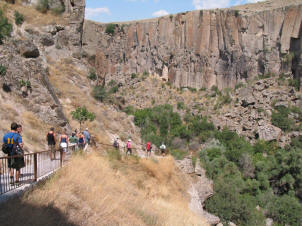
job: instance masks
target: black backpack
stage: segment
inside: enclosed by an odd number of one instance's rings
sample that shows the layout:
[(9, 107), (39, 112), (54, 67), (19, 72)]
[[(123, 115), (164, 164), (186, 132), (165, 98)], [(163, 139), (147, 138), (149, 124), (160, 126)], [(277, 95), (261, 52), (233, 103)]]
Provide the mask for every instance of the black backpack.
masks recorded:
[[(2, 150), (4, 154), (8, 154), (12, 151), (12, 147), (9, 146), (11, 145), (7, 143), (3, 143), (2, 148)], [(9, 138), (11, 139), (15, 136), (13, 135), (13, 136)]]

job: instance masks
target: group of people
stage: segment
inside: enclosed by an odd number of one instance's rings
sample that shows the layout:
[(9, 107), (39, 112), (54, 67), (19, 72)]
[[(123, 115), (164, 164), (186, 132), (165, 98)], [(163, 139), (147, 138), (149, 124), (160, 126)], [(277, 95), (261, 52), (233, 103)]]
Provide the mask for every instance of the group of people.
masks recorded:
[[(67, 135), (67, 131), (68, 130), (64, 129), (62, 134), (59, 137), (59, 148), (63, 151), (62, 154), (62, 160), (64, 160), (66, 152), (68, 151), (69, 147), (70, 147), (72, 151), (78, 150), (85, 150), (90, 143), (91, 137), (87, 127), (84, 132), (79, 132), (76, 130), (72, 133), (70, 137)], [(51, 159), (52, 160), (56, 159), (56, 147), (57, 139), (55, 131), (54, 133), (54, 128), (50, 128), (50, 130), (47, 134), (46, 136), (46, 140), (47, 140), (50, 153), (50, 157)]]
[[(18, 184), (20, 177), (20, 172), (21, 168), (25, 167), (24, 155), (23, 146), (24, 146), (21, 133), (22, 133), (22, 125), (15, 122), (11, 123), (11, 130), (3, 136), (3, 140), (2, 151), (8, 155), (8, 164), (10, 180), (10, 184)], [(91, 138), (91, 137), (87, 127), (84, 132), (80, 132), (74, 131), (70, 137), (67, 135), (67, 131), (65, 128), (62, 133), (59, 137), (58, 144), (59, 142), (59, 147), (62, 151), (62, 160), (64, 160), (67, 151), (69, 147), (73, 150), (86, 150)], [(52, 160), (56, 159), (56, 152), (57, 136), (54, 130), (54, 128), (50, 128), (49, 132), (47, 133), (46, 138), (48, 145), (50, 153), (50, 159)], [(16, 172), (14, 176), (14, 171)]]
[[(131, 139), (128, 139), (127, 143), (126, 144), (127, 152), (126, 150), (126, 155), (132, 155), (132, 148)], [(113, 146), (115, 149), (119, 150), (119, 139), (118, 137), (114, 139)]]
[[(131, 139), (128, 139), (127, 143), (126, 144), (126, 149), (127, 147), (126, 154), (126, 155), (130, 154), (130, 155), (132, 154), (132, 150)], [(149, 140), (146, 144), (146, 147), (147, 157), (149, 157), (151, 156), (152, 146), (151, 142)], [(119, 144), (119, 139), (118, 137), (114, 139), (113, 146), (115, 149), (119, 150), (120, 145)], [(164, 156), (166, 155), (166, 146), (163, 142), (160, 147), (161, 155)]]
[[(17, 184), (19, 183), (20, 175), (20, 171), (25, 165), (25, 163), (23, 155), (24, 154), (23, 147), (23, 143), (21, 134), (22, 132), (22, 125), (15, 122), (14, 121), (11, 125), (11, 130), (3, 136), (3, 143), (2, 150), (6, 152), (9, 158), (8, 159), (8, 164), (10, 179), (10, 184)], [(14, 176), (14, 168), (16, 170), (15, 179)]]

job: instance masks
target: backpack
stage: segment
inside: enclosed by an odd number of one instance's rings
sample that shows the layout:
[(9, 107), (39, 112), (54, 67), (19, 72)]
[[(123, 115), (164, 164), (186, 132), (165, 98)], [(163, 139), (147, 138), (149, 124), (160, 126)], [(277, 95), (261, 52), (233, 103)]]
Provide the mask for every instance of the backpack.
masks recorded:
[(2, 148), (2, 152), (5, 154), (9, 154), (12, 149), (9, 145), (10, 144), (4, 143), (3, 142)]
[(119, 144), (118, 146), (118, 143), (116, 139), (113, 144), (114, 147), (117, 148), (118, 148)]

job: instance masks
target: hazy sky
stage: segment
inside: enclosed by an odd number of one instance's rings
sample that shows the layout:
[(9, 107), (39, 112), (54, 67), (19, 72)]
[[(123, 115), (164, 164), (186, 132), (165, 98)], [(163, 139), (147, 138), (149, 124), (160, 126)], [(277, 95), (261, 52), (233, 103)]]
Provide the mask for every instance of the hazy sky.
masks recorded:
[(161, 16), (171, 14), (199, 9), (223, 8), (241, 4), (250, 3), (254, 3), (260, 0), (86, 0), (86, 19), (102, 22), (110, 22), (127, 21), (143, 19)]

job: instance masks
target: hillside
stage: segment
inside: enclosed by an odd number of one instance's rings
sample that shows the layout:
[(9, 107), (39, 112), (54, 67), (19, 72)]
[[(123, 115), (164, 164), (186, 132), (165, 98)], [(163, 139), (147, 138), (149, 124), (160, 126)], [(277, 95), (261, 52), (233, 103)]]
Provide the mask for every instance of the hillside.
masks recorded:
[(116, 225), (208, 225), (199, 217), (193, 214), (188, 208), (189, 196), (185, 195), (188, 181), (185, 176), (177, 170), (171, 158), (156, 160), (141, 160), (134, 158), (123, 160), (115, 153), (110, 152), (106, 159), (96, 152), (87, 156), (76, 155), (68, 165), (48, 181), (20, 199), (13, 200), (8, 204), (0, 207), (0, 219), (3, 225)]

